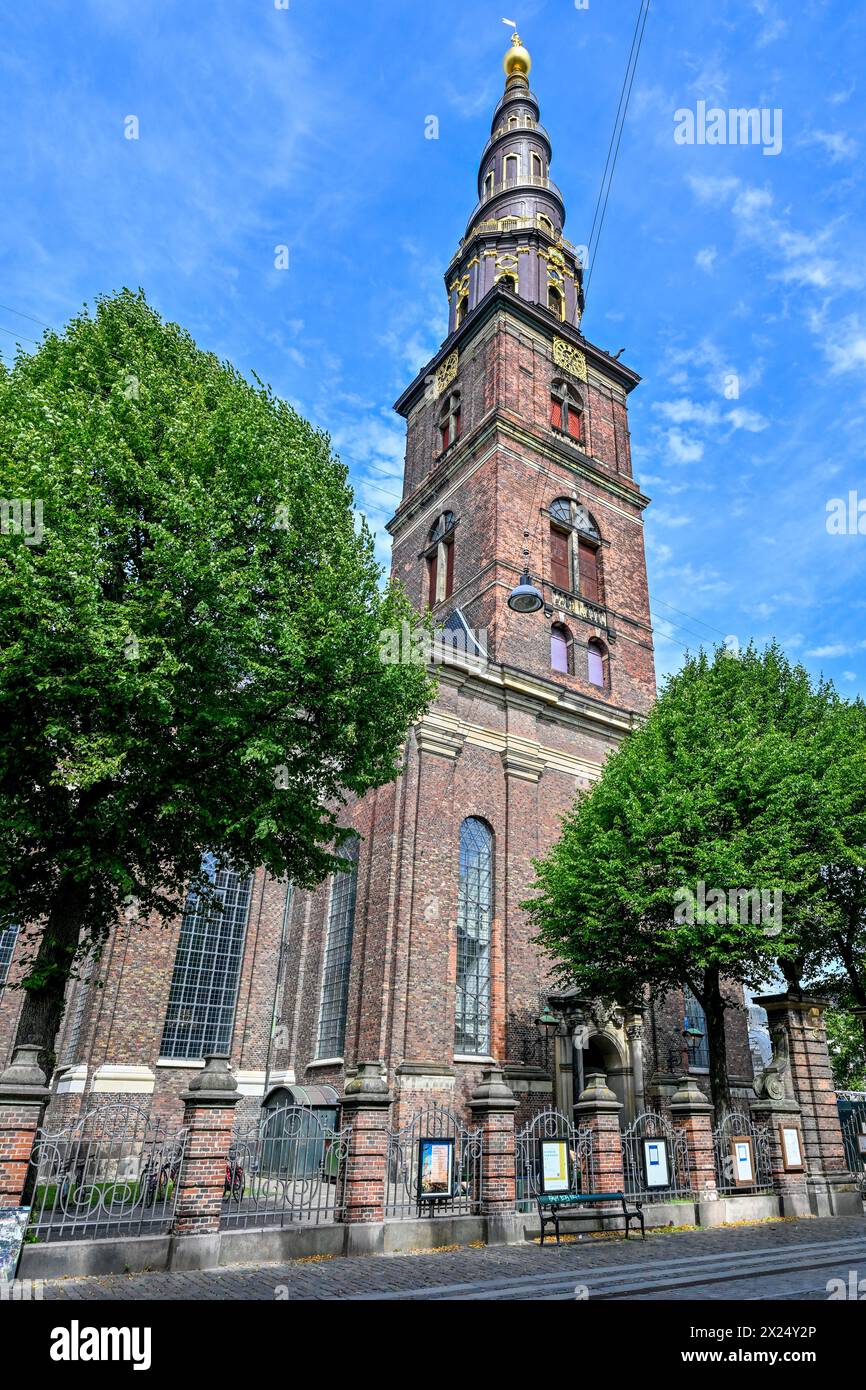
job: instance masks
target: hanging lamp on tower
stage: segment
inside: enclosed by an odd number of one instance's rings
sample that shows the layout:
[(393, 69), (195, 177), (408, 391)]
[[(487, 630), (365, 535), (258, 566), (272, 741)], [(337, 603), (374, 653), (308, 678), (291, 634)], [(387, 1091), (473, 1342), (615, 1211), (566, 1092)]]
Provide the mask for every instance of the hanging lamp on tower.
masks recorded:
[(524, 541), (522, 571), (518, 584), (510, 592), (507, 603), (512, 610), (519, 613), (533, 613), (539, 611), (543, 606), (543, 598), (539, 589), (533, 584), (529, 569), (528, 530), (524, 530)]

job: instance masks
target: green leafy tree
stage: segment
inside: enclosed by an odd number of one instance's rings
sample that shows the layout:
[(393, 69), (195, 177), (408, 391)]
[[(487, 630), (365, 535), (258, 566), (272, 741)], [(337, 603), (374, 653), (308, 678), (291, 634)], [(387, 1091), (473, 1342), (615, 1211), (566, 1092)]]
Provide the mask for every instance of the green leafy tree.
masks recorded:
[(640, 1007), (644, 985), (659, 993), (688, 984), (706, 1011), (712, 1097), (720, 1114), (730, 1108), (725, 1036), (725, 1012), (733, 1006), (730, 980), (761, 987), (779, 958), (787, 960), (802, 948), (803, 924), (816, 881), (810, 749), (830, 688), (813, 688), (804, 669), (791, 666), (776, 645), (761, 653), (751, 647), (736, 657), (724, 649), (687, 659), (682, 669), (669, 679), (648, 718), (608, 760), (599, 779), (564, 820), (560, 839), (536, 867), (535, 895), (526, 905), (541, 943), (552, 953), (562, 978), (582, 993)]
[(825, 1014), (828, 1042), (835, 1086), (841, 1090), (861, 1090), (866, 1088), (866, 1046), (860, 1021), (845, 1009), (828, 1009)]
[(810, 837), (814, 853), (814, 876), (802, 957), (796, 962), (798, 976), (806, 979), (809, 987), (836, 999), (842, 1008), (857, 1006), (861, 1009), (861, 1039), (866, 1045), (866, 707), (860, 699), (850, 703), (837, 698), (826, 702), (821, 711), (821, 723), (812, 746), (814, 795), (811, 801), (812, 821)]
[(141, 295), (126, 291), (101, 301), (0, 374), (0, 494), (5, 499), (0, 551), (0, 925), (26, 924), (24, 998), (18, 1040), (40, 1043), (50, 1063), (67, 980), (88, 948), (102, 941), (123, 910), (156, 922), (175, 914), (189, 883), (200, 883), (201, 854), (207, 850), (245, 872), (258, 865), (301, 886), (312, 886), (340, 862), (340, 810), (348, 798), (391, 780), (408, 726), (428, 705), (433, 689), (423, 664), (380, 660), (380, 632), (419, 622), (401, 589), (382, 585), (370, 532), (355, 520), (346, 469), (331, 453), (328, 439), (265, 388), (198, 348), (185, 330), (161, 320)]

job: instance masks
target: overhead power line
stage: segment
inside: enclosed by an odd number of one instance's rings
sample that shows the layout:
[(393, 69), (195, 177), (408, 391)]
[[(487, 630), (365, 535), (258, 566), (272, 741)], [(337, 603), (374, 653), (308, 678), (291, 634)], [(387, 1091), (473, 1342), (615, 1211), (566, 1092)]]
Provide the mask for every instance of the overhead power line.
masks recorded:
[(650, 0), (641, 0), (615, 118), (587, 247), (589, 274), (584, 293), (584, 301), (588, 297), (615, 170), (637, 65), (649, 11)]

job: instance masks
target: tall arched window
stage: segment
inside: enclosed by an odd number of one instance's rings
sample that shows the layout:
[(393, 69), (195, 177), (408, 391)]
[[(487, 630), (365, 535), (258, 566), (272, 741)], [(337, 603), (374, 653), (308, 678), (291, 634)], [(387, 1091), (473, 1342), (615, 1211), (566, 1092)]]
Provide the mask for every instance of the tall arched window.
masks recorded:
[(485, 175), (483, 188), (485, 197), (489, 197), (493, 194), (495, 179), (495, 175), (493, 170), (491, 170)]
[(218, 863), (212, 854), (204, 855), (201, 871), (211, 886), (207, 894), (194, 888), (188, 893), (182, 919), (161, 1045), (161, 1055), (168, 1058), (199, 1058), (205, 1055), (230, 1051), (250, 899), (252, 879)]
[(560, 320), (564, 320), (564, 298), (559, 288), (552, 284), (548, 285), (548, 309)]
[(583, 442), (584, 432), (584, 411), (583, 400), (575, 388), (562, 381), (553, 381), (551, 388), (551, 427), (567, 434), (576, 441)]
[(359, 837), (355, 835), (340, 848), (339, 855), (351, 861), (351, 868), (333, 876), (322, 981), (317, 1051), (318, 1059), (342, 1057), (344, 1045), (357, 884)]
[(515, 153), (510, 153), (505, 156), (503, 163), (503, 177), (506, 182), (518, 180), (520, 172), (520, 163), (519, 156)]
[(531, 172), (533, 177), (542, 178), (544, 171), (544, 167), (542, 159), (538, 153), (533, 151), (531, 155)]
[(426, 559), (428, 575), (428, 604), (431, 608), (450, 597), (453, 590), (454, 556), (454, 532), (455, 518), (451, 511), (440, 514), (429, 533), (427, 555)]
[(604, 645), (598, 639), (590, 639), (587, 645), (587, 678), (590, 683), (600, 687), (605, 687), (607, 683), (606, 676), (606, 653)]
[(604, 603), (601, 564), (601, 539), (597, 526), (586, 507), (569, 498), (557, 498), (550, 506), (550, 533), (551, 583), (559, 589), (578, 592), (590, 602)]
[(461, 400), (459, 391), (454, 391), (447, 397), (440, 408), (439, 417), (439, 428), (441, 451), (445, 450), (459, 437), (461, 426)]
[(488, 825), (480, 818), (470, 817), (461, 823), (457, 933), (457, 959), (455, 1049), (458, 1054), (487, 1055), (490, 1049), (491, 935), (493, 908), (493, 835)]
[(571, 672), (571, 655), (572, 639), (568, 628), (560, 624), (554, 624), (551, 628), (551, 668), (555, 671), (567, 674)]
[(456, 307), (455, 318), (455, 327), (459, 327), (465, 319), (468, 311), (468, 293), (460, 296)]

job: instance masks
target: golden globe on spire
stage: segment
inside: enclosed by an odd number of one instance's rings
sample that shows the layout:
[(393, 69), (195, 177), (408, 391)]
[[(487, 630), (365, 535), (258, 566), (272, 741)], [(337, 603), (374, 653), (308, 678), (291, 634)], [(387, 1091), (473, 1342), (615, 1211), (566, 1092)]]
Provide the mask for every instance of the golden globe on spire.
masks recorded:
[(522, 44), (516, 29), (512, 36), (511, 46), (507, 51), (503, 60), (503, 66), (507, 79), (517, 75), (527, 79), (531, 68), (531, 58), (529, 52)]

